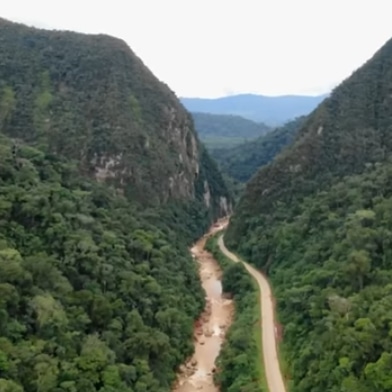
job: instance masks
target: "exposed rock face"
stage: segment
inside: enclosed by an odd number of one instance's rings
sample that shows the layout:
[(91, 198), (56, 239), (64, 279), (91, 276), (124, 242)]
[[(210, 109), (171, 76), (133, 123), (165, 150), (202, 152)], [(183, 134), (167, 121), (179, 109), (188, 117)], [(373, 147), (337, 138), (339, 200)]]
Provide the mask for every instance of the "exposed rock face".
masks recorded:
[(204, 184), (204, 192), (203, 196), (204, 198), (204, 202), (207, 207), (210, 207), (211, 203), (211, 195), (208, 183), (205, 179)]
[(206, 158), (194, 130), (192, 118), (169, 88), (157, 79), (123, 41), (103, 35), (87, 35), (65, 32), (40, 30), (0, 20), (0, 32), (2, 39), (0, 50), (1, 65), (0, 70), (0, 125), (3, 131), (11, 137), (25, 140), (40, 147), (49, 153), (75, 160), (83, 173), (102, 182), (109, 182), (127, 196), (145, 205), (163, 204), (175, 200), (199, 200), (212, 208), (219, 204), (219, 196), (227, 196), (227, 190), (219, 184), (219, 191), (215, 184), (220, 181), (217, 174), (212, 179), (209, 170), (205, 170), (201, 182), (207, 181), (209, 196), (204, 197), (196, 189), (202, 163)]
[(226, 197), (222, 196), (219, 199), (219, 201), (221, 213), (222, 216), (227, 216), (231, 214), (232, 212), (232, 206), (231, 204)]
[(171, 107), (166, 110), (169, 120), (166, 132), (168, 138), (169, 138), (172, 149), (179, 152), (178, 158), (175, 163), (176, 169), (170, 178), (170, 191), (166, 195), (166, 199), (169, 195), (175, 198), (193, 198), (195, 195), (195, 190), (194, 181), (197, 177), (199, 172), (199, 154), (198, 143), (191, 123), (187, 115), (184, 115), (183, 111), (178, 108)]

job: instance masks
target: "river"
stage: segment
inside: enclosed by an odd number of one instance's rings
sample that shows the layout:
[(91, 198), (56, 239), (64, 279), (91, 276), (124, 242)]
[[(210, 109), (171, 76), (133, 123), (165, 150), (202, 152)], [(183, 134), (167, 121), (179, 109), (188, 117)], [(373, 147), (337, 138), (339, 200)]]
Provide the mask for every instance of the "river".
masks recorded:
[(222, 294), (221, 276), (222, 272), (217, 262), (210, 253), (204, 250), (205, 244), (208, 237), (220, 229), (220, 226), (214, 225), (207, 234), (202, 238), (192, 247), (191, 252), (199, 266), (199, 272), (202, 284), (206, 294), (206, 308), (195, 324), (194, 336), (195, 350), (194, 355), (184, 364), (180, 368), (177, 381), (172, 392), (191, 392), (195, 391), (212, 392), (219, 392), (219, 388), (213, 384), (213, 377), (215, 370), (215, 361), (218, 356), (221, 346), (224, 340), (227, 330), (231, 323), (234, 311), (234, 306), (232, 300), (225, 298)]

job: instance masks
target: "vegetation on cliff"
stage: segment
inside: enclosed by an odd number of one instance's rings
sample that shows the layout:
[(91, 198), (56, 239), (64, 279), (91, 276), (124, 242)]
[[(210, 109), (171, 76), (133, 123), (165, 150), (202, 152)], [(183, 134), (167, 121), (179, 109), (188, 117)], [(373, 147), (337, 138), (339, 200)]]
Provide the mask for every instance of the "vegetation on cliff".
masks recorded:
[[(2, 137), (0, 158), (0, 380), (5, 391), (144, 391), (148, 390), (167, 391), (174, 376), (175, 369), (192, 350), (192, 324), (203, 305), (203, 295), (194, 264), (187, 253), (185, 238), (177, 227), (170, 228), (163, 220), (159, 228), (149, 224), (148, 212), (141, 214), (133, 204), (107, 187), (81, 177), (73, 164), (24, 145), (18, 148), (16, 156), (12, 154), (12, 143)], [(177, 208), (176, 212), (184, 223), (194, 218)]]
[[(189, 115), (171, 90), (158, 80), (122, 40), (103, 35), (87, 35), (69, 32), (48, 31), (31, 28), (0, 19), (1, 44), (0, 49), (0, 131), (14, 139), (20, 139), (48, 153), (62, 156), (76, 161), (80, 170), (91, 178), (114, 186), (119, 189), (128, 197), (144, 205), (163, 204), (171, 200), (189, 200), (195, 198), (195, 183), (198, 178), (201, 155), (200, 146)], [(208, 185), (212, 198), (228, 197), (227, 193), (219, 195), (215, 190), (212, 180)]]
[(284, 348), (292, 379), (291, 391), (295, 392), (348, 391), (389, 391), (391, 387), (390, 369), (392, 354), (390, 335), (392, 315), (391, 288), (392, 261), (390, 247), (392, 239), (392, 217), (390, 213), (392, 200), (392, 140), (391, 135), (392, 41), (389, 41), (375, 56), (336, 89), (332, 94), (305, 122), (292, 145), (252, 178), (232, 220), (225, 238), (227, 243), (268, 274), (272, 280), (277, 298), (279, 314), (284, 326)]
[(210, 151), (220, 148), (228, 148), (256, 138), (270, 131), (270, 129), (267, 125), (249, 120), (239, 116), (192, 112), (191, 114), (195, 124), (195, 128), (200, 138)]
[(222, 172), (239, 182), (243, 183), (249, 181), (252, 176), (257, 172), (259, 168), (271, 162), (282, 150), (293, 142), (297, 133), (305, 121), (305, 117), (300, 117), (262, 136), (255, 139), (231, 148), (223, 149), (218, 149), (212, 150), (212, 156), (217, 162)]
[(10, 392), (168, 392), (177, 368), (192, 351), (193, 322), (203, 308), (204, 298), (196, 268), (187, 248), (229, 204), (228, 193), (216, 167), (198, 141), (189, 116), (170, 90), (156, 79), (123, 42), (106, 36), (91, 36), (67, 32), (48, 32), (0, 20), (0, 378), (0, 390)]

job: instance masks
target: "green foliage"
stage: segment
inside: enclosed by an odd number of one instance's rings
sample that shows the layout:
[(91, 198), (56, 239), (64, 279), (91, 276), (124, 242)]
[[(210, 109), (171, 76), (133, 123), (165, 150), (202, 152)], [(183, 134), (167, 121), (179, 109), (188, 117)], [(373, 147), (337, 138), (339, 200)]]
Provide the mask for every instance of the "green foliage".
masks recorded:
[(237, 391), (260, 392), (264, 390), (262, 387), (260, 356), (261, 347), (258, 346), (258, 342), (253, 332), (255, 324), (259, 335), (259, 304), (258, 299), (259, 293), (251, 277), (246, 270), (242, 263), (234, 263), (223, 255), (220, 251), (217, 244), (217, 237), (213, 237), (208, 240), (206, 248), (213, 254), (223, 270), (222, 284), (223, 292), (233, 294), (235, 305), (235, 318), (229, 330), (216, 363), (218, 370), (214, 380), (219, 384), (221, 392), (233, 392)]
[(392, 106), (385, 103), (390, 99), (390, 89), (392, 85), (392, 41), (389, 41), (372, 59), (334, 90), (330, 97), (325, 100), (305, 121), (292, 145), (277, 156), (275, 160), (257, 173), (248, 184), (243, 200), (237, 211), (237, 216), (228, 232), (228, 240), (234, 240), (247, 231), (247, 221), (251, 214), (269, 214), (279, 202), (294, 204), (310, 194), (326, 188), (344, 176), (361, 173), (367, 166), (387, 160), (392, 150), (391, 126)]
[(253, 289), (254, 289), (251, 279), (246, 271), (244, 266), (240, 263), (231, 263), (224, 271), (222, 282), (223, 291), (227, 293), (232, 293), (241, 297)]
[(223, 172), (236, 181), (245, 182), (249, 180), (257, 171), (261, 167), (269, 163), (287, 146), (293, 141), (298, 131), (305, 121), (305, 117), (300, 117), (295, 120), (289, 122), (283, 126), (272, 131), (256, 139), (239, 145), (232, 148), (220, 149), (213, 149), (211, 152), (213, 158), (217, 161), (220, 168)]
[(391, 232), (392, 226), (392, 140), (390, 136), (392, 108), (389, 104), (392, 81), (392, 41), (390, 41), (366, 64), (336, 89), (333, 93), (305, 122), (294, 143), (252, 178), (233, 218), (225, 238), (229, 244), (269, 275), (274, 285), (280, 319), (284, 327), (284, 350), (292, 380), (291, 390), (295, 392), (348, 391), (370, 392), (391, 390), (391, 376), (392, 274)]
[[(195, 265), (186, 247), (200, 234), (191, 224), (200, 224), (201, 230), (208, 225), (210, 214), (195, 202), (176, 207), (171, 206), (137, 212), (137, 206), (105, 185), (94, 183), (80, 176), (75, 164), (20, 144), (13, 154), (11, 141), (1, 136), (0, 165), (0, 390), (14, 392), (134, 391), (169, 391), (177, 368), (193, 349), (192, 340), (193, 322), (203, 307), (204, 299)], [(154, 214), (159, 215), (159, 225), (155, 226)]]
[[(88, 35), (69, 32), (39, 30), (0, 19), (0, 33), (2, 38), (0, 50), (0, 130), (13, 139), (20, 139), (48, 153), (75, 160), (80, 171), (92, 178), (113, 185), (127, 196), (145, 206), (163, 205), (168, 201), (188, 201), (193, 198), (198, 167), (201, 157), (200, 146), (190, 117), (171, 90), (157, 79), (123, 41), (105, 35)], [(214, 184), (210, 182), (212, 198), (223, 196), (214, 193)]]
[[(200, 158), (201, 163), (200, 168), (200, 172), (195, 185), (196, 197), (199, 200), (203, 200), (206, 190), (206, 186), (207, 184), (211, 194), (210, 207), (210, 211), (216, 216), (224, 216), (230, 214), (232, 196), (227, 189), (226, 184), (214, 160), (209, 155), (205, 147), (201, 145)], [(222, 198), (225, 198), (227, 202), (226, 211), (222, 204)]]
[(270, 129), (266, 124), (255, 122), (239, 116), (229, 115), (223, 115), (193, 112), (191, 114), (197, 131), (200, 138), (209, 150), (213, 150), (217, 148), (225, 148), (234, 146), (242, 143), (248, 140), (254, 139), (268, 132)]
[(33, 121), (34, 127), (37, 131), (38, 143), (42, 143), (42, 147), (44, 147), (48, 137), (47, 133), (50, 128), (50, 106), (53, 100), (53, 96), (51, 92), (51, 86), (49, 73), (47, 71), (42, 74), (41, 78), (41, 82), (33, 104)]
[(2, 90), (2, 94), (0, 96), (0, 126), (3, 127), (10, 118), (14, 109), (15, 105), (15, 94), (13, 90), (10, 86), (4, 86)]
[(21, 386), (14, 382), (13, 381), (0, 378), (0, 392), (23, 392), (23, 388)]
[[(124, 42), (108, 37), (38, 30), (0, 19), (0, 313), (0, 392), (169, 392), (179, 365), (192, 353), (193, 322), (203, 308), (204, 298), (195, 264), (187, 248), (222, 211), (222, 198), (229, 200), (227, 189), (213, 161), (197, 140), (190, 117), (170, 90), (156, 79)], [(209, 190), (209, 207), (205, 200), (205, 189)]]
[(392, 238), (392, 216), (390, 212), (392, 205), (392, 164), (385, 164), (377, 168), (370, 169), (361, 175), (348, 177), (333, 186), (327, 191), (322, 191), (295, 205), (282, 205), (274, 211), (275, 217), (283, 216), (287, 219), (273, 222), (255, 220), (256, 230), (244, 240), (240, 250), (255, 262), (258, 267), (268, 271), (275, 288), (280, 318), (284, 326), (284, 346), (293, 384), (292, 391), (338, 391), (355, 389), (361, 391), (387, 391), (391, 381), (389, 368), (385, 365), (392, 350), (390, 328), (392, 317), (391, 287), (390, 283), (392, 267), (390, 245)]
[(232, 196), (234, 204), (235, 205), (239, 200), (245, 188), (245, 184), (236, 180), (228, 175), (226, 173), (222, 172), (222, 176), (224, 180), (228, 190)]

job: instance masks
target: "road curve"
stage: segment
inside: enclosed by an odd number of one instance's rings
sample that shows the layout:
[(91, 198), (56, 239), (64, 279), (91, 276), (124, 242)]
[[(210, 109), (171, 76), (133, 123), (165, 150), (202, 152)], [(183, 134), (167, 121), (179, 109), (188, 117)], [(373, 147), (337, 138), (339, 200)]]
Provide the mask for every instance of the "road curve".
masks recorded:
[(270, 392), (286, 392), (285, 386), (281, 372), (277, 352), (277, 347), (275, 331), (274, 314), (274, 305), (270, 287), (268, 281), (261, 272), (241, 260), (226, 248), (223, 239), (223, 235), (221, 235), (218, 240), (218, 244), (221, 251), (229, 258), (235, 262), (242, 262), (247, 270), (254, 278), (257, 282), (260, 288), (260, 300), (262, 320), (261, 325), (261, 332), (265, 374), (269, 391)]

